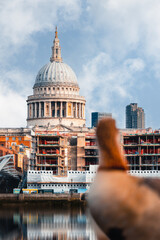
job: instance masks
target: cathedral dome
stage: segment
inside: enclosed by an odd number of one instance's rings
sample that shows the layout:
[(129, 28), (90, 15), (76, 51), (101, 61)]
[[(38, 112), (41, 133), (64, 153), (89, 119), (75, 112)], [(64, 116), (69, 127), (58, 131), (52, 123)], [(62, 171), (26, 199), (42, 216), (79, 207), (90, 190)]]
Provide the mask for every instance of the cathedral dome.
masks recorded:
[(78, 87), (78, 84), (76, 76), (73, 70), (66, 64), (62, 62), (61, 52), (61, 48), (59, 44), (59, 41), (57, 31), (57, 27), (55, 33), (55, 38), (53, 44), (52, 51), (52, 55), (50, 59), (50, 62), (42, 67), (39, 71), (37, 75), (35, 83), (33, 88), (41, 87), (41, 86), (60, 85), (65, 85), (69, 86)]
[(40, 69), (37, 75), (34, 87), (47, 86), (51, 85), (55, 85), (59, 84), (66, 85), (78, 86), (77, 78), (74, 72), (71, 68), (71, 67), (66, 64), (62, 62), (56, 61), (54, 61), (47, 64)]

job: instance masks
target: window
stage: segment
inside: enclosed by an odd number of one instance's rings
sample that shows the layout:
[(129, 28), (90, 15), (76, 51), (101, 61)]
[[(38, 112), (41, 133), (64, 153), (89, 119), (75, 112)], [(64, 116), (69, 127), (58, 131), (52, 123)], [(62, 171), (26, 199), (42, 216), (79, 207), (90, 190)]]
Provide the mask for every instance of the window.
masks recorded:
[(6, 137), (6, 141), (9, 140), (9, 137)]
[(15, 137), (12, 137), (12, 140), (15, 140)]
[(18, 139), (20, 142), (22, 140), (20, 136)]

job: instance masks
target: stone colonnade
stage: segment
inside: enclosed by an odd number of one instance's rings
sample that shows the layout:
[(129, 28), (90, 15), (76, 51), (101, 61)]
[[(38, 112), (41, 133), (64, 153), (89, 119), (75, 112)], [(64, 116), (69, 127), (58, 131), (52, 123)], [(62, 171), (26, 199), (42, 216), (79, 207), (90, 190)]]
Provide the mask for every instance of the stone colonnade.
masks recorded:
[(39, 118), (44, 118), (48, 117), (57, 118), (66, 118), (64, 117), (73, 118), (78, 118), (85, 119), (85, 105), (84, 103), (74, 102), (56, 101), (39, 101), (35, 102), (30, 102), (27, 104), (28, 110), (27, 109), (28, 115), (28, 119)]

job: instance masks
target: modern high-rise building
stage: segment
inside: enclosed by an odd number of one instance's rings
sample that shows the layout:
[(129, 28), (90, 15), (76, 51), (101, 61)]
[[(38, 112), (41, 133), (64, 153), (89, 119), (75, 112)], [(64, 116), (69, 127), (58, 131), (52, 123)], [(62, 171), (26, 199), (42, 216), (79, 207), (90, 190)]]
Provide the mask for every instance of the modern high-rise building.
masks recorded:
[(126, 128), (133, 128), (144, 129), (145, 127), (145, 116), (144, 109), (140, 107), (139, 108), (137, 103), (131, 103), (131, 104), (126, 106)]
[(102, 120), (100, 119), (105, 118), (110, 117), (111, 119), (112, 115), (111, 113), (99, 112), (92, 112), (91, 116), (92, 120), (91, 123), (92, 121), (92, 127), (96, 127), (99, 120)]

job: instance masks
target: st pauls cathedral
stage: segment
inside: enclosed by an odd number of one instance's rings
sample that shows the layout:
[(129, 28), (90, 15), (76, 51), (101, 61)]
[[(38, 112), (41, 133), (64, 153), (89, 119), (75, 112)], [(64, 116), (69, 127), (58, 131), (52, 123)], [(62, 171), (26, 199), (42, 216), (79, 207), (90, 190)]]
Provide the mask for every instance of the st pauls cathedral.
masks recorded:
[(29, 96), (27, 102), (28, 109), (27, 120), (27, 126), (55, 126), (61, 124), (66, 126), (83, 127), (85, 126), (85, 98), (79, 95), (79, 87), (76, 76), (74, 72), (70, 66), (63, 62), (61, 55), (61, 49), (58, 37), (57, 29), (56, 27), (54, 43), (53, 41), (52, 53), (49, 64), (48, 63), (40, 69), (37, 75), (33, 89), (33, 95)]

